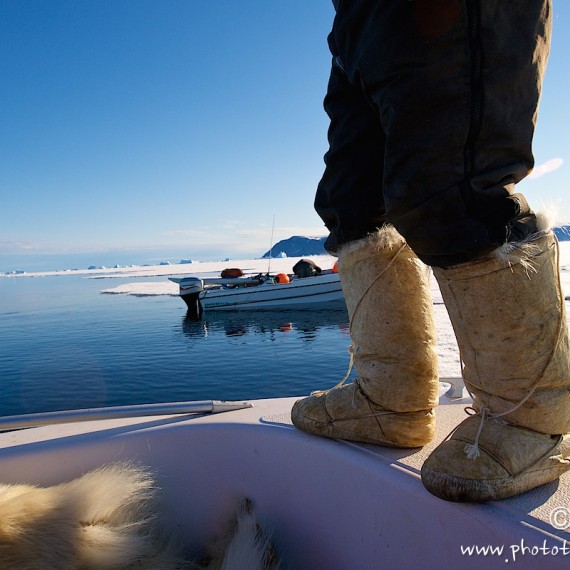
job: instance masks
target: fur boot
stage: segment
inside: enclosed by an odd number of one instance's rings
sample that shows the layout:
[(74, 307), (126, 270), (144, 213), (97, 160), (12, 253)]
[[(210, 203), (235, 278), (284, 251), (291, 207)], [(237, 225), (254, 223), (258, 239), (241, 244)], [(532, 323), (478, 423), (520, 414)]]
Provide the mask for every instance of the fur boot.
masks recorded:
[(432, 439), (435, 427), (433, 407), (437, 404), (438, 384), (437, 356), (435, 346), (435, 331), (428, 270), (418, 259), (392, 226), (386, 226), (365, 239), (352, 242), (341, 249), (338, 259), (339, 274), (350, 318), (351, 349), (358, 378), (353, 384), (341, 385), (296, 402), (292, 410), (292, 421), (298, 429), (328, 437), (398, 447), (416, 447), (424, 445)]
[(509, 497), (554, 480), (570, 468), (570, 410), (570, 364), (568, 330), (560, 282), (557, 241), (552, 231), (542, 231), (526, 243), (505, 245), (490, 258), (446, 269), (433, 268), (457, 337), (463, 364), (465, 385), (473, 396), (476, 415), (467, 418), (450, 437), (431, 454), (422, 469), (422, 481), (431, 493), (445, 499), (459, 501), (482, 501)]

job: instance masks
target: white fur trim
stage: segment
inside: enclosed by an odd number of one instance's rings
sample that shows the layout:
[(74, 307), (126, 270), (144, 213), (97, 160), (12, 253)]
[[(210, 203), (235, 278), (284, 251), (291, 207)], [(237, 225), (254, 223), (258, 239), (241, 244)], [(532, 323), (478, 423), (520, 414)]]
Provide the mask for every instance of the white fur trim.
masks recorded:
[(405, 242), (404, 238), (400, 235), (394, 226), (390, 224), (384, 224), (381, 228), (361, 239), (352, 241), (345, 244), (339, 249), (338, 255), (339, 259), (350, 255), (354, 252), (358, 250), (367, 248), (373, 251), (385, 250), (389, 251), (397, 249), (402, 246)]
[(546, 207), (544, 209), (536, 213), (536, 218), (538, 229), (541, 231), (547, 231), (552, 229), (556, 224), (557, 213), (554, 208)]
[(535, 214), (538, 229), (537, 233), (529, 235), (526, 239), (518, 242), (507, 242), (502, 245), (492, 252), (492, 256), (505, 262), (511, 264), (520, 263), (528, 273), (537, 272), (532, 259), (541, 253), (542, 249), (537, 243), (538, 239), (551, 232), (554, 223), (555, 213), (553, 209), (546, 208)]

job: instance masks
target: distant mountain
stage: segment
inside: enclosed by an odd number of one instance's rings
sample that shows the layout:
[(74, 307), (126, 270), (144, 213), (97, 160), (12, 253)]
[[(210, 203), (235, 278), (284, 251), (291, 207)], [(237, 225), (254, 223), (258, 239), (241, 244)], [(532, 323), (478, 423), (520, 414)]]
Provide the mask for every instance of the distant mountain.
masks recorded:
[(553, 229), (553, 230), (560, 241), (570, 241), (570, 225), (564, 225), (566, 226), (562, 226), (554, 228)]
[(324, 247), (324, 242), (327, 237), (317, 238), (313, 238), (301, 236), (293, 236), (287, 239), (282, 240), (275, 244), (270, 250), (263, 254), (262, 258), (294, 257), (298, 257), (316, 255), (323, 255), (327, 253)]

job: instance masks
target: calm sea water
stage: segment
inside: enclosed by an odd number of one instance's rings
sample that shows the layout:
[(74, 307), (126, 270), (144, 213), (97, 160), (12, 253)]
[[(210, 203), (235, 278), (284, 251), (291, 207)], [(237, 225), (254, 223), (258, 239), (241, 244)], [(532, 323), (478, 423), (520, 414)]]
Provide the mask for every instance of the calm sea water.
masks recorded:
[(100, 290), (134, 280), (96, 280), (73, 275), (0, 279), (0, 415), (111, 405), (209, 399), (243, 399), (303, 395), (314, 389), (330, 387), (342, 378), (348, 366), (348, 317), (344, 310), (207, 314), (201, 322), (187, 321), (185, 304), (177, 296), (141, 297), (101, 294)]

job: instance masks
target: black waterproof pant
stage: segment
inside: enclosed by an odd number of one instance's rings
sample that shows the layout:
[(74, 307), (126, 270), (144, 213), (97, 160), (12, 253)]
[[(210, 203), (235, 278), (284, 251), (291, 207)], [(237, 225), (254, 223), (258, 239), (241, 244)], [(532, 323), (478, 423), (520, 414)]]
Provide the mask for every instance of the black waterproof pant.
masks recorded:
[(336, 0), (337, 13), (328, 42), (334, 59), (324, 107), (330, 118), (329, 150), (325, 156), (326, 168), (316, 194), (315, 207), (331, 233), (325, 245), (332, 254), (345, 242), (362, 238), (387, 222), (392, 223), (426, 264), (444, 267), (473, 260), (508, 240), (517, 219), (532, 223), (532, 216), (525, 218), (525, 199), (513, 196), (515, 184), (528, 174), (534, 164), (531, 147), (542, 80), (549, 51), (551, 19), (551, 0)]

